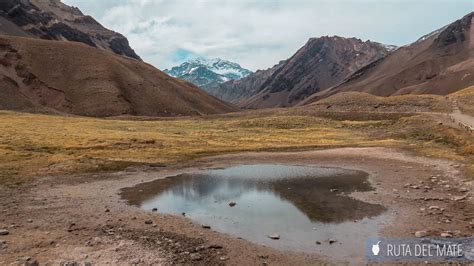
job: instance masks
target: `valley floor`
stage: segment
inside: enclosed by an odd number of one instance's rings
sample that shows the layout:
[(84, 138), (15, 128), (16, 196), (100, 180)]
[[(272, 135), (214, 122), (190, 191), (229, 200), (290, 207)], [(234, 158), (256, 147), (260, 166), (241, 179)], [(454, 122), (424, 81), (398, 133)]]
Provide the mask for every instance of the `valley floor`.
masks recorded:
[[(364, 242), (353, 249), (361, 256), (348, 258), (328, 258), (310, 254), (279, 251), (251, 243), (237, 237), (219, 233), (206, 229), (184, 217), (156, 214), (126, 205), (117, 194), (119, 188), (201, 168), (226, 166), (253, 163), (279, 163), (330, 166), (364, 170), (370, 173), (370, 181), (376, 187), (376, 191), (355, 193), (351, 196), (370, 202), (382, 204), (388, 208), (388, 212), (392, 219), (383, 225), (380, 236), (412, 236), (415, 231), (428, 230), (429, 234), (435, 236), (448, 231), (458, 236), (470, 236), (473, 232), (471, 221), (474, 217), (474, 206), (470, 200), (460, 199), (467, 193), (462, 189), (471, 188), (471, 182), (464, 181), (460, 171), (463, 167), (444, 160), (424, 158), (385, 148), (341, 148), (316, 151), (274, 153), (270, 152), (254, 153), (243, 153), (202, 158), (185, 164), (156, 171), (125, 171), (109, 174), (46, 178), (22, 185), (15, 189), (9, 189), (2, 193), (0, 200), (4, 203), (0, 209), (2, 214), (1, 225), (8, 227), (10, 234), (2, 238), (8, 247), (0, 251), (0, 265), (23, 263), (27, 257), (43, 263), (57, 264), (64, 261), (91, 262), (95, 264), (166, 263), (227, 263), (233, 265), (270, 263), (275, 264), (313, 264), (322, 261), (364, 263)], [(405, 183), (430, 187), (428, 191), (407, 187)], [(445, 210), (429, 210), (433, 204)], [(154, 224), (145, 224), (145, 220), (152, 220)], [(433, 181), (432, 176), (438, 176), (439, 180)]]
[[(363, 255), (356, 258), (329, 258), (312, 254), (276, 250), (249, 242), (239, 238), (205, 229), (183, 217), (146, 212), (125, 204), (117, 194), (121, 188), (163, 177), (204, 168), (253, 163), (276, 163), (330, 166), (362, 170), (370, 173), (370, 181), (377, 190), (350, 194), (362, 200), (384, 205), (392, 219), (383, 226), (379, 234), (385, 236), (412, 236), (417, 230), (427, 230), (430, 235), (437, 236), (448, 231), (454, 235), (465, 236), (473, 234), (474, 212), (473, 198), (467, 192), (472, 191), (474, 154), (473, 135), (455, 128), (446, 115), (435, 114), (326, 112), (294, 108), (296, 109), (254, 111), (211, 117), (131, 121), (52, 116), (7, 112), (0, 112), (0, 174), (2, 186), (0, 213), (0, 229), (6, 228), (10, 234), (0, 237), (0, 264), (20, 264), (28, 260), (55, 264), (65, 261), (90, 262), (96, 264), (181, 263), (272, 264), (312, 264), (324, 261), (363, 263)], [(152, 220), (152, 224), (145, 224), (145, 220)]]

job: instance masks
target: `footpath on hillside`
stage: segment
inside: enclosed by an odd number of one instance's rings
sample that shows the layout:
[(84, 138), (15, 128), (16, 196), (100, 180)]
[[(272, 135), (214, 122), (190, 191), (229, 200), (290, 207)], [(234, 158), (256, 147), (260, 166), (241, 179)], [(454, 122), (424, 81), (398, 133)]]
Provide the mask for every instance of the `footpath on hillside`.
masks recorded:
[(474, 132), (474, 117), (471, 116), (466, 114), (462, 113), (457, 104), (457, 100), (452, 100), (452, 105), (453, 111), (449, 116), (452, 121), (456, 123), (462, 128), (471, 132)]

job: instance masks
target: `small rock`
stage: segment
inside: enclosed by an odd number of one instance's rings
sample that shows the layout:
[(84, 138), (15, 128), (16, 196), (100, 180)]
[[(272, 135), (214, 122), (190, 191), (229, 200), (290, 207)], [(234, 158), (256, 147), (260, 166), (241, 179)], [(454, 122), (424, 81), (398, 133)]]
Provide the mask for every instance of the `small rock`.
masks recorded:
[(279, 240), (280, 239), (280, 235), (276, 234), (270, 234), (266, 236), (269, 238), (275, 240)]
[(329, 190), (331, 191), (329, 192), (337, 192), (339, 190), (334, 188)]
[(191, 260), (198, 261), (202, 259), (202, 256), (198, 253), (191, 253), (190, 256)]
[(318, 245), (321, 245), (321, 242), (319, 241), (314, 242)]
[(414, 233), (415, 237), (419, 238), (423, 237), (428, 236), (428, 232), (427, 231), (423, 231), (424, 230), (420, 231), (417, 231)]
[(237, 204), (234, 202), (230, 202), (229, 205), (231, 207), (233, 207)]
[(438, 210), (441, 208), (438, 206), (431, 206), (427, 209), (432, 210)]
[(444, 232), (439, 236), (446, 238), (451, 238), (454, 236), (450, 233), (448, 232)]
[(468, 194), (467, 194), (463, 196), (457, 196), (453, 198), (454, 201), (458, 201), (465, 200), (467, 198)]
[(39, 265), (38, 261), (30, 258), (29, 258), (25, 261), (24, 265), (27, 266), (39, 266)]
[(0, 229), (0, 235), (8, 235), (9, 233), (9, 231), (5, 229)]
[(146, 219), (145, 224), (153, 224), (153, 221), (151, 220), (147, 220)]
[(220, 256), (220, 261), (225, 261), (229, 259), (230, 258), (226, 256), (222, 256), (221, 258)]
[(223, 246), (216, 244), (211, 244), (213, 245), (209, 245), (208, 248), (211, 249), (222, 249), (223, 247)]
[(132, 265), (133, 264), (138, 264), (142, 261), (141, 260), (140, 258), (136, 258), (130, 261)]
[(209, 225), (202, 225), (202, 228), (207, 229), (211, 229), (211, 226)]
[(111, 211), (108, 209), (105, 210), (106, 213)]
[(34, 221), (32, 219), (28, 219), (27, 221), (28, 223), (32, 223)]
[(182, 216), (186, 216), (186, 213), (184, 212), (182, 212)]
[(412, 189), (419, 189), (419, 186), (415, 185), (411, 186)]
[(330, 239), (328, 240), (329, 244), (333, 244), (337, 242), (338, 241), (334, 239)]
[(461, 187), (459, 191), (462, 192), (468, 192), (469, 190), (467, 188), (463, 187), (462, 188)]
[(153, 207), (152, 212), (157, 212), (159, 210), (156, 208), (154, 208)]

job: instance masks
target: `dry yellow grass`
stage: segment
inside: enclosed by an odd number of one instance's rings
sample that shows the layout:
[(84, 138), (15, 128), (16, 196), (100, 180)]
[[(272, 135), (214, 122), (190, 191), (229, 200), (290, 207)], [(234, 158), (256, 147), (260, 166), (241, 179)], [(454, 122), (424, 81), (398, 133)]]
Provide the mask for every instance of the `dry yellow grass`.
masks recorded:
[[(153, 121), (141, 121), (115, 120), (34, 114), (0, 111), (0, 183), (15, 183), (22, 182), (36, 176), (123, 169), (135, 165), (166, 165), (189, 160), (200, 156), (242, 151), (287, 150), (351, 146), (368, 146), (407, 147), (428, 155), (461, 160), (473, 156), (458, 146), (466, 146), (466, 140), (462, 138), (462, 133), (442, 132), (436, 135), (425, 136), (437, 123), (422, 122), (419, 117), (409, 118), (391, 118), (364, 121), (344, 120), (340, 121), (317, 117), (312, 114), (293, 113), (288, 111), (262, 115), (257, 112), (244, 114), (214, 117), (172, 119)], [(455, 142), (446, 143), (442, 141), (444, 133)], [(404, 128), (403, 134), (398, 134)]]

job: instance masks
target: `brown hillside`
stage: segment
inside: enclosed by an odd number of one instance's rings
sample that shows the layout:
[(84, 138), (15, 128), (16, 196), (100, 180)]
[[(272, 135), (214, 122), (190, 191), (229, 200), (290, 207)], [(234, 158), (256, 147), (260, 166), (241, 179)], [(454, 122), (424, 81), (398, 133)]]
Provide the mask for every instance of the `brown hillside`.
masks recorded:
[(369, 41), (364, 42), (356, 38), (346, 38), (335, 36), (331, 37), (325, 36), (318, 38), (312, 38), (268, 78), (266, 80), (257, 91), (258, 93), (242, 102), (241, 106), (249, 108), (283, 107), (292, 106), (297, 104), (314, 93), (325, 90), (339, 83), (346, 77), (365, 65), (384, 56), (389, 53), (389, 49), (383, 45)]
[(77, 42), (47, 41), (34, 39), (13, 37), (0, 37), (0, 86), (5, 89), (0, 90), (0, 108), (5, 109), (36, 111), (41, 110), (53, 110), (80, 115), (104, 117), (122, 115), (165, 116), (212, 114), (233, 111), (235, 107), (225, 103), (207, 94), (192, 84), (172, 78), (153, 67), (140, 61), (116, 55), (107, 51), (100, 50)]
[(461, 19), (439, 30), (420, 38), (417, 42), (400, 48), (383, 58), (364, 67), (352, 75), (339, 85), (326, 91), (314, 94), (302, 104), (313, 102), (339, 92), (348, 91), (360, 91), (382, 96), (409, 94), (431, 94), (446, 95), (474, 84), (474, 27), (472, 27), (474, 13), (470, 13)]
[(376, 96), (371, 94), (360, 92), (342, 92), (306, 106), (307, 107), (330, 111), (355, 112), (448, 112), (450, 109), (448, 102), (444, 96), (434, 95), (405, 95), (385, 97)]

